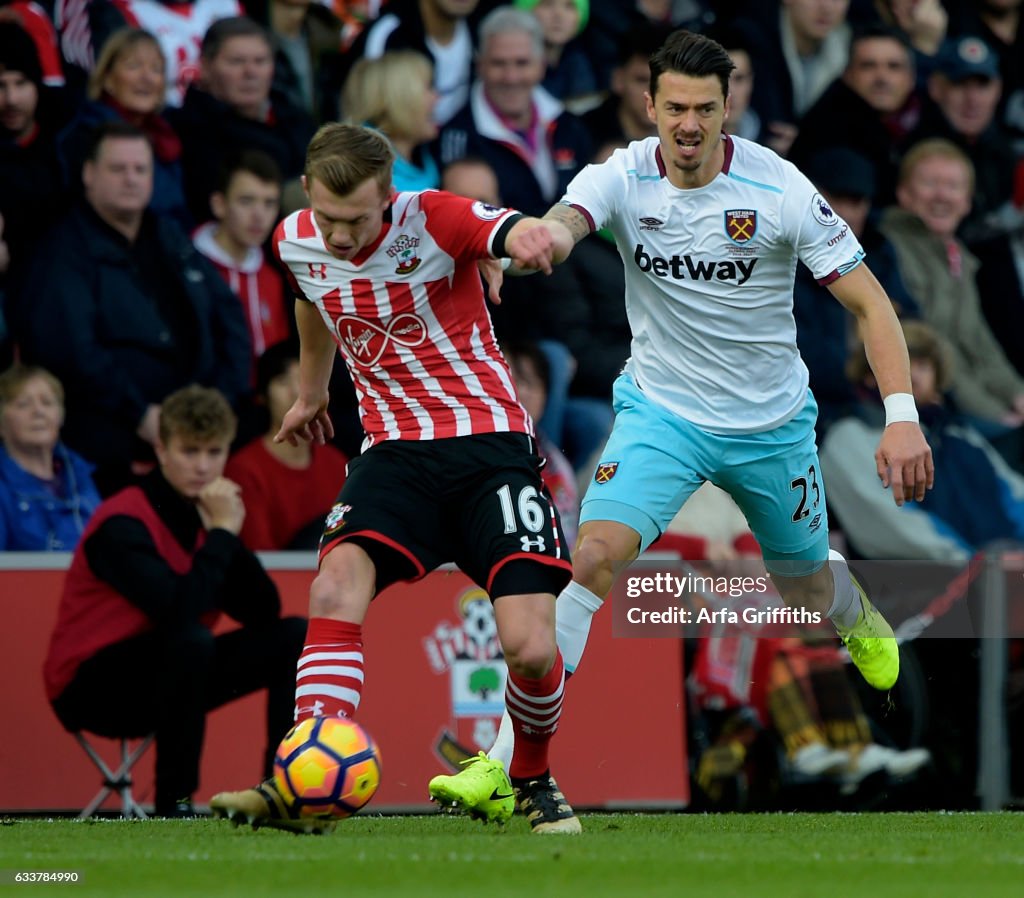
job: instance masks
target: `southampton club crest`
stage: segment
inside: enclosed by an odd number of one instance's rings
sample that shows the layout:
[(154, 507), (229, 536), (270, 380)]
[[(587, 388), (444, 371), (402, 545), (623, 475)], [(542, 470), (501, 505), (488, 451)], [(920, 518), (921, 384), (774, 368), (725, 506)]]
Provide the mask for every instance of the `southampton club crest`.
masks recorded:
[(395, 241), (386, 251), (388, 256), (396, 260), (396, 274), (404, 275), (413, 272), (419, 267), (421, 260), (416, 254), (416, 250), (419, 244), (419, 238), (403, 234), (398, 237)]
[(455, 602), (459, 617), (458, 622), (440, 621), (423, 643), (431, 669), (437, 674), (449, 673), (450, 679), (451, 715), (449, 726), (442, 730), (436, 746), (437, 753), (454, 770), (458, 770), (460, 762), (490, 747), (497, 735), (497, 730), (504, 707), (504, 696), (507, 671), (501, 650), (491, 601), (486, 591), (474, 586), (460, 592)]
[(734, 209), (724, 211), (725, 231), (730, 240), (739, 245), (744, 245), (750, 242), (756, 234), (757, 226), (757, 210), (738, 210)]

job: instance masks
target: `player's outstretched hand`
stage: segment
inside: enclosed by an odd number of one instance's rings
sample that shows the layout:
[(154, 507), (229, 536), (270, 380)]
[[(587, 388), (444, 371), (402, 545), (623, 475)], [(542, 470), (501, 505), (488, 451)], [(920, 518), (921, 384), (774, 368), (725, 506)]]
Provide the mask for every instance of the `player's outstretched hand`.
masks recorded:
[(899, 507), (909, 500), (923, 501), (927, 489), (932, 488), (934, 481), (934, 467), (931, 450), (918, 424), (911, 422), (896, 422), (886, 426), (875, 454), (877, 472), (884, 488), (891, 486), (894, 500)]
[(500, 259), (479, 259), (477, 263), (479, 272), (488, 285), (488, 299), (495, 305), (501, 305), (500, 291), (504, 278), (504, 270)]
[(526, 271), (540, 270), (546, 274), (551, 274), (555, 247), (554, 238), (544, 223), (538, 220), (535, 225), (518, 231), (506, 243), (506, 251), (517, 268)]
[(326, 394), (321, 402), (316, 404), (307, 402), (300, 398), (292, 406), (283, 417), (281, 426), (274, 438), (274, 443), (287, 442), (292, 445), (298, 445), (298, 441), (313, 442), (322, 445), (334, 437), (334, 428), (327, 411), (328, 399)]

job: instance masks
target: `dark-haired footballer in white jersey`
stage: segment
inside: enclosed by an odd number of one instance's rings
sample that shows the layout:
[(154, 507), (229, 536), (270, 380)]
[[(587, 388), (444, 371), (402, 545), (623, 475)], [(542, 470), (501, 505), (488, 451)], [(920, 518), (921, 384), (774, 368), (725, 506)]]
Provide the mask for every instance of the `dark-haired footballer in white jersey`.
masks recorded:
[[(568, 674), (581, 658), (593, 615), (609, 593), (616, 575), (663, 531), (685, 501), (707, 479), (727, 490), (747, 516), (774, 581), (787, 604), (829, 615), (866, 680), (878, 689), (890, 689), (899, 674), (898, 649), (890, 627), (851, 578), (840, 555), (829, 552), (825, 494), (814, 440), (815, 404), (796, 345), (792, 290), (797, 261), (802, 261), (857, 318), (887, 410), (887, 425), (875, 457), (879, 476), (898, 504), (923, 497), (933, 478), (932, 456), (919, 426), (911, 392), (907, 349), (890, 301), (864, 263), (864, 253), (851, 231), (794, 166), (757, 144), (723, 135), (732, 62), (721, 45), (703, 36), (677, 30), (652, 57), (648, 113), (659, 134), (617, 151), (603, 164), (589, 166), (572, 181), (563, 200), (542, 219), (556, 240), (556, 261), (561, 261), (577, 242), (599, 227), (612, 231), (625, 266), (625, 299), (633, 335), (632, 356), (614, 388), (616, 421), (583, 502), (579, 535), (574, 552), (574, 579), (557, 601), (557, 632)], [(505, 725), (491, 756), (506, 757), (511, 738)]]

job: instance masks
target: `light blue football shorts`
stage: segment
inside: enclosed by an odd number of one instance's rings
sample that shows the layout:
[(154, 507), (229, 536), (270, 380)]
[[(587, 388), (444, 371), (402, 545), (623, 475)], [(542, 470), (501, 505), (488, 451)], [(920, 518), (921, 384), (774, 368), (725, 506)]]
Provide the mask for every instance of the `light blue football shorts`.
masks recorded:
[(608, 520), (624, 524), (640, 533), (642, 551), (659, 537), (691, 494), (708, 480), (728, 492), (743, 512), (761, 547), (768, 570), (780, 575), (803, 576), (818, 570), (828, 558), (828, 526), (824, 490), (815, 442), (816, 403), (809, 390), (806, 403), (795, 417), (771, 431), (743, 434), (716, 434), (707, 432), (647, 398), (627, 372), (615, 381), (613, 396), (615, 423), (583, 500), (580, 522)]

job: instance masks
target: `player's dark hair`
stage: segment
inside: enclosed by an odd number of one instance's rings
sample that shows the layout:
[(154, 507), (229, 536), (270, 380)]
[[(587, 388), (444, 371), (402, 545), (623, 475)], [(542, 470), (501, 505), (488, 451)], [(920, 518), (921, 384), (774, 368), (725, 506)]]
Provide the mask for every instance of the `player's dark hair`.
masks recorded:
[(377, 180), (382, 196), (387, 196), (391, 189), (394, 154), (387, 139), (377, 131), (365, 127), (347, 124), (329, 123), (322, 126), (313, 137), (308, 147), (304, 174), (308, 181), (317, 180), (337, 196), (347, 196), (369, 179)]
[(237, 426), (236, 418), (226, 398), (218, 390), (193, 384), (175, 391), (161, 403), (159, 427), (160, 441), (167, 445), (173, 436), (177, 436), (202, 442), (225, 441), (229, 443), (234, 439)]
[(269, 32), (256, 21), (246, 16), (237, 16), (218, 20), (211, 25), (205, 34), (201, 43), (200, 54), (201, 59), (207, 61), (216, 57), (228, 40), (237, 37), (260, 37), (271, 50), (273, 46)]
[(244, 172), (252, 175), (261, 182), (281, 187), (283, 179), (280, 167), (273, 157), (261, 150), (247, 149), (228, 156), (219, 170), (216, 189), (222, 194), (226, 194), (235, 175)]
[(86, 150), (85, 161), (95, 162), (99, 156), (100, 150), (104, 142), (109, 139), (136, 139), (144, 141), (149, 145), (149, 141), (145, 133), (133, 125), (122, 119), (118, 118), (104, 121), (94, 128), (90, 135)]
[(650, 93), (652, 98), (656, 96), (659, 77), (666, 71), (697, 78), (717, 76), (722, 88), (723, 98), (728, 97), (730, 74), (735, 67), (726, 50), (716, 41), (706, 36), (680, 29), (672, 33), (665, 42), (650, 58)]

